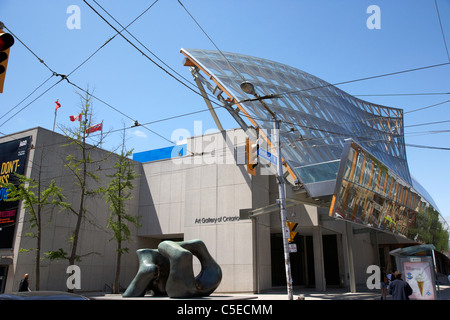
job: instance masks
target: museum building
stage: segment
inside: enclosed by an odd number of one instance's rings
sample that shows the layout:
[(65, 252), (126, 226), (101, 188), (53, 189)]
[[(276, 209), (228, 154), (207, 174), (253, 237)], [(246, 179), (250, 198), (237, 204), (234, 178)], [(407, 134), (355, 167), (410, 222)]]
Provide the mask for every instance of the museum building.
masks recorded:
[[(135, 153), (133, 159), (135, 170), (140, 176), (135, 180), (134, 197), (128, 204), (128, 212), (140, 217), (141, 227), (132, 230), (132, 241), (128, 242), (129, 251), (122, 260), (121, 285), (125, 289), (136, 274), (138, 263), (135, 251), (140, 248), (157, 248), (160, 241), (201, 239), (222, 270), (222, 280), (217, 292), (259, 292), (286, 284), (282, 227), (280, 220), (279, 189), (280, 178), (285, 182), (286, 216), (289, 222), (297, 223), (290, 253), (291, 272), (294, 286), (314, 287), (321, 292), (332, 286), (347, 287), (354, 291), (357, 285), (366, 283), (368, 266), (375, 265), (395, 269), (395, 262), (389, 252), (397, 248), (427, 242), (437, 229), (448, 233), (449, 228), (431, 197), (411, 175), (408, 168), (403, 132), (403, 111), (399, 109), (368, 103), (352, 96), (318, 78), (292, 67), (271, 61), (239, 54), (205, 50), (181, 49), (185, 61), (217, 124), (218, 132), (186, 138), (174, 147)], [(2, 161), (6, 163), (20, 158), (20, 167), (28, 177), (48, 182), (53, 179), (68, 195), (67, 201), (76, 203), (78, 195), (73, 179), (64, 164), (68, 152), (75, 152), (62, 135), (42, 128), (36, 128), (0, 138), (0, 147), (11, 149)], [(81, 273), (81, 291), (97, 291), (112, 283), (115, 265), (115, 249), (106, 226), (108, 209), (100, 195), (89, 198), (89, 221), (82, 226), (80, 250), (87, 255), (79, 262)], [(16, 204), (16, 209), (2, 208), (0, 262), (1, 290), (13, 292), (25, 272), (32, 275), (34, 262), (33, 254), (20, 249), (34, 248), (33, 239), (26, 236), (29, 227), (23, 207)], [(65, 213), (55, 211), (46, 226), (42, 252), (65, 246), (75, 219)], [(47, 260), (42, 261), (41, 290), (66, 290), (67, 262)], [(224, 131), (213, 109), (218, 106), (227, 109), (240, 127)], [(98, 167), (99, 183), (107, 180), (114, 163), (115, 154)], [(252, 142), (259, 144), (257, 165), (249, 166), (249, 155)], [(93, 158), (104, 158), (110, 152), (93, 147)], [(447, 262), (437, 263), (438, 272), (446, 275), (449, 271)], [(276, 168), (280, 160), (282, 164), (282, 176), (277, 175)], [(254, 91), (248, 94), (242, 84), (252, 85)], [(16, 210), (7, 222), (6, 212)], [(281, 157), (276, 153), (278, 145), (281, 150)], [(196, 261), (197, 273), (201, 265)]]

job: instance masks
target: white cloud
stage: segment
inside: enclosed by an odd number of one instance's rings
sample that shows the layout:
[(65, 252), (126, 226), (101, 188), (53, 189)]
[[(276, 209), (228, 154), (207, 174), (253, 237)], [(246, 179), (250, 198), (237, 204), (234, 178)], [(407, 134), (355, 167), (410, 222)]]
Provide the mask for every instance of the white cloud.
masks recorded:
[(137, 137), (140, 138), (146, 138), (148, 137), (146, 133), (140, 130), (135, 130), (132, 134)]

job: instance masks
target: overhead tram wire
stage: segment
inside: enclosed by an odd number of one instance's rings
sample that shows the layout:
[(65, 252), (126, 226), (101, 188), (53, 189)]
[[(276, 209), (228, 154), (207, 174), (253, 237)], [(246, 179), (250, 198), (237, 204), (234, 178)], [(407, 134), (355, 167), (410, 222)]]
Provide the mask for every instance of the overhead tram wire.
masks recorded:
[[(154, 5), (158, 0), (157, 0), (148, 8), (129, 24), (120, 31), (114, 28), (113, 29), (118, 33), (109, 39), (80, 64), (67, 75), (59, 74), (54, 71), (36, 54), (18, 38), (14, 35), (12, 35), (20, 41), (24, 46), (28, 50), (42, 63), (52, 72), (52, 76), (49, 79), (54, 76), (60, 76), (61, 78), (59, 81), (42, 93), (36, 98), (21, 109), (1, 124), (0, 123), (0, 127), (10, 120), (19, 113), (25, 109), (42, 96), (58, 84), (63, 80), (65, 80), (71, 85), (84, 92), (88, 94), (97, 100), (136, 123), (138, 121), (134, 119), (108, 103), (82, 88), (69, 80), (68, 75), (70, 75), (78, 69), (90, 59), (101, 49), (107, 44), (118, 34), (120, 34), (140, 17)], [(165, 140), (171, 143), (175, 143), (160, 134), (149, 128), (144, 125), (139, 125), (156, 135)], [(38, 87), (40, 87), (44, 84), (42, 84)], [(36, 89), (32, 92), (34, 92), (38, 89)], [(26, 97), (28, 98), (31, 94)], [(44, 83), (48, 81), (47, 79)]]
[(192, 19), (197, 25), (204, 34), (214, 46), (220, 53), (231, 67), (240, 77), (242, 81), (246, 81), (247, 79), (244, 78), (244, 77), (234, 66), (224, 54), (212, 39), (206, 32), (198, 22), (193, 16), (182, 3), (180, 0), (178, 0), (178, 2)]
[[(269, 95), (257, 98), (256, 100), (263, 98), (268, 98), (268, 99), (281, 97), (281, 95), (316, 89), (330, 86), (336, 86), (365, 80), (369, 80), (382, 77), (395, 75), (404, 73), (409, 72), (422, 70), (450, 64), (450, 57), (445, 38), (440, 17), (438, 8), (436, 0), (435, 0), (435, 4), (440, 26), (442, 35), (446, 50), (448, 59), (449, 62), (440, 64), (422, 67), (389, 73), (368, 77), (352, 80), (340, 82), (323, 86), (284, 93), (278, 94)], [(231, 67), (241, 78), (244, 82), (246, 80), (238, 70), (234, 66), (224, 54), (203, 28), (193, 16), (187, 9), (180, 0), (178, 2), (188, 14), (197, 25), (200, 29), (220, 53)], [(450, 94), (449, 92), (445, 93), (434, 93), (390, 94), (384, 94), (373, 95), (375, 96), (416, 95), (433, 95)], [(430, 108), (449, 102), (450, 100), (447, 100), (436, 104), (421, 108), (416, 109), (409, 111), (403, 112), (403, 114), (411, 113)], [(253, 99), (248, 99), (248, 101), (255, 100)]]
[[(288, 94), (316, 89), (330, 86), (334, 86), (373, 79), (383, 77), (421, 70), (442, 66), (450, 64), (450, 62), (440, 64), (432, 65), (410, 69), (389, 73), (345, 81), (327, 85), (299, 90), (261, 97), (266, 99), (277, 98), (283, 95)], [(239, 72), (231, 63), (216, 44), (182, 3), (178, 0), (179, 3), (194, 21), (211, 42), (226, 60), (229, 64), (240, 77), (245, 80)], [(146, 55), (135, 45), (128, 39), (119, 32), (122, 37), (157, 66), (195, 93), (201, 96), (201, 94), (184, 83), (159, 65)], [(85, 0), (83, 0), (90, 8), (112, 28), (118, 32), (117, 29), (102, 16)], [(173, 69), (163, 62), (160, 58), (155, 55), (144, 45), (127, 30), (126, 30), (133, 38), (160, 61), (163, 63), (173, 71)], [(121, 26), (122, 26), (115, 18), (94, 0), (92, 0), (116, 22)], [(221, 107), (224, 107), (215, 102), (208, 98), (209, 101)], [(174, 72), (185, 80), (185, 78), (175, 71)], [(413, 112), (418, 110), (413, 110), (405, 113)], [(431, 106), (425, 107), (430, 109)], [(252, 99), (248, 99), (250, 102)]]
[[(9, 114), (26, 100), (31, 96), (40, 88), (51, 79), (54, 75), (53, 74), (45, 80), (33, 90), (29, 94), (13, 107), (7, 111), (4, 115), (0, 117), (0, 120), (4, 118), (5, 116)], [(4, 133), (0, 133), (1, 134), (5, 135)]]
[[(68, 76), (72, 74), (82, 66), (103, 48), (112, 40), (117, 36), (118, 32), (113, 36), (111, 37), (89, 56), (66, 76), (67, 75), (58, 74), (52, 69), (32, 50), (18, 37), (9, 29), (5, 25), (4, 28), (28, 50), (32, 55), (36, 57), (38, 61), (44, 65), (52, 74), (52, 75), (37, 87), (29, 94), (22, 100), (2, 116), (0, 119), (2, 119), (20, 105), (48, 81), (54, 76), (61, 76), (62, 80), (68, 80)], [(155, 4), (159, 0), (156, 0), (154, 3), (139, 15), (125, 27), (124, 27), (122, 31), (129, 27), (129, 26), (135, 22)], [(42, 93), (41, 95), (16, 113), (11, 117), (0, 125), (0, 127), (26, 108), (43, 95)], [(45, 93), (55, 86), (55, 85), (44, 92)], [(4, 133), (0, 133), (4, 135)]]
[(450, 63), (450, 56), (446, 41), (445, 36), (443, 29), (441, 20), (439, 10), (437, 3), (437, 0), (434, 0), (438, 19), (441, 31), (441, 33), (445, 48), (448, 60)]
[(132, 46), (146, 58), (163, 71), (178, 82), (190, 90), (199, 95), (201, 95), (201, 94), (179, 79), (163, 67), (150, 57), (143, 51), (125, 36), (122, 33), (122, 31), (119, 31), (105, 18), (94, 8), (85, 0), (82, 1), (87, 4), (98, 16), (114, 30), (127, 42)]
[[(418, 68), (390, 74), (376, 76), (353, 80), (347, 81), (342, 83), (346, 83), (371, 79), (375, 77), (377, 77), (406, 72), (424, 69), (424, 68), (428, 68), (426, 67), (422, 68)], [(108, 106), (121, 113), (121, 111), (120, 111), (109, 104), (100, 99), (96, 97), (95, 98), (103, 103)], [(309, 127), (309, 129), (314, 130), (324, 131), (329, 133), (332, 134), (337, 134), (337, 133), (324, 130), (319, 130), (321, 129)], [(25, 47), (29, 50), (37, 57), (40, 62), (43, 61), (26, 46)], [(95, 52), (82, 63), (83, 64), (95, 54), (100, 48)], [(210, 101), (215, 104), (219, 107), (224, 107), (220, 105), (219, 105), (214, 101)], [(122, 38), (124, 36), (123, 35), (113, 27), (114, 30), (116, 30), (117, 34), (121, 34)], [(102, 47), (112, 39), (111, 37), (106, 43), (102, 45)], [(72, 73), (81, 66), (80, 64), (74, 71), (73, 70), (70, 74)], [(168, 141), (173, 142), (162, 136), (161, 137)], [(44, 92), (45, 93), (50, 90), (53, 86)], [(160, 135), (151, 130), (150, 131), (152, 132), (160, 136)], [(71, 82), (70, 83), (70, 84), (76, 86), (75, 84)], [(309, 90), (311, 89), (304, 89), (300, 91)], [(47, 65), (46, 66), (47, 68), (52, 71)], [(126, 117), (130, 119), (132, 118), (128, 116), (127, 116)], [(171, 117), (169, 118), (174, 118), (178, 116), (173, 116), (175, 117)], [(77, 86), (79, 89), (84, 90), (79, 87)], [(33, 103), (36, 99), (32, 101)], [(27, 105), (27, 106), (31, 104), (31, 103)], [(54, 73), (57, 75), (59, 74)], [(196, 93), (198, 92), (193, 91)], [(66, 80), (68, 80), (67, 77)], [(204, 110), (207, 111), (207, 109)], [(432, 67), (434, 66), (429, 66)], [(200, 112), (202, 111), (197, 111)], [(185, 115), (180, 115), (183, 116)]]
[[(442, 66), (450, 64), (450, 62), (449, 62), (421, 67), (388, 73), (367, 77), (350, 80), (332, 84), (328, 84), (323, 86), (309, 88), (267, 96), (262, 98), (276, 98), (283, 95), (293, 93), (311, 90), (320, 88), (324, 87), (333, 86), (350, 83), (368, 80), (383, 77), (390, 76), (404, 73), (416, 71)], [(94, 8), (85, 0), (83, 0), (94, 12), (112, 28), (119, 33), (121, 37), (125, 40), (137, 50), (144, 56), (158, 67), (184, 86), (195, 93), (201, 96), (201, 93), (198, 92), (190, 87), (181, 80), (177, 78), (167, 70), (157, 63), (147, 55), (139, 48), (120, 32), (105, 18)], [(212, 100), (208, 98), (210, 102), (223, 108), (223, 106)], [(252, 99), (248, 99), (249, 101)]]
[[(4, 115), (0, 117), (1, 120), (7, 115), (8, 115), (26, 100), (53, 77), (57, 75), (57, 73), (47, 65), (43, 59), (42, 59), (32, 50), (16, 35), (5, 25), (2, 26), (6, 30), (30, 52), (43, 66), (51, 72), (51, 76), (45, 80), (39, 85), (34, 89), (29, 94), (13, 107), (7, 111)], [(0, 127), (31, 104), (32, 103), (28, 103), (25, 107), (21, 109), (13, 115), (7, 120), (0, 124)], [(54, 85), (52, 86), (43, 93), (47, 92), (57, 84), (61, 81), (59, 81)], [(42, 94), (32, 101), (33, 102), (39, 98), (44, 94)], [(4, 133), (1, 134), (5, 135)]]
[(355, 97), (375, 96), (417, 96), (436, 95), (450, 95), (450, 92), (427, 92), (423, 93), (388, 93), (382, 94), (384, 93), (374, 94), (351, 94)]
[[(187, 82), (194, 86), (195, 84), (190, 81), (190, 80), (186, 78), (166, 63), (153, 52), (144, 44), (131, 33), (128, 29), (128, 28), (131, 24), (131, 23), (125, 27), (116, 19), (103, 7), (95, 0), (92, 1), (97, 4), (103, 11), (121, 27), (124, 29), (121, 32), (125, 31), (154, 57), (174, 73)], [(155, 0), (150, 7), (145, 10), (141, 15), (142, 15), (154, 5), (159, 0)]]
[[(69, 84), (84, 92), (95, 99), (112, 109), (119, 113), (130, 120), (134, 122), (136, 122), (136, 120), (126, 114), (113, 106), (110, 104), (99, 98), (93, 94), (82, 88), (69, 80), (67, 80)], [(171, 143), (174, 143), (171, 140), (152, 130), (144, 125), (139, 124), (139, 126), (141, 126), (154, 134), (167, 141)], [(123, 127), (122, 129), (119, 130), (123, 130)]]
[(123, 29), (119, 32), (117, 30), (115, 35), (114, 35), (110, 38), (86, 59), (73, 70), (66, 76), (69, 76), (88, 61), (90, 59), (99, 51), (104, 47), (119, 34), (120, 34), (120, 32), (127, 31), (128, 33), (127, 28), (129, 27), (145, 14), (148, 10), (152, 8), (155, 3), (159, 1), (160, 0), (156, 0), (147, 8), (133, 20), (127, 25), (124, 28), (124, 26), (120, 24), (121, 28)]
[(31, 54), (37, 58), (39, 62), (45, 66), (53, 75), (56, 75), (56, 72), (49, 67), (44, 61), (19, 38), (8, 28), (5, 26), (4, 25), (4, 29), (6, 29), (14, 38), (15, 39), (19, 41)]
[(345, 84), (348, 84), (356, 82), (370, 80), (384, 77), (397, 75), (411, 72), (424, 70), (432, 68), (440, 67), (450, 65), (450, 62), (446, 62), (437, 64), (420, 67), (393, 72), (387, 73), (366, 77), (350, 80), (328, 84), (318, 86), (314, 87), (297, 90), (289, 91), (275, 94), (267, 96), (267, 99), (276, 98), (281, 96), (299, 93), (307, 91), (325, 88), (332, 86), (337, 86)]
[(449, 123), (450, 121), (450, 120), (445, 120), (441, 121), (438, 121), (425, 123), (409, 125), (403, 127), (405, 128), (410, 127), (414, 127), (428, 125), (440, 124), (445, 123)]
[[(378, 78), (388, 76), (431, 68), (450, 64), (450, 58), (448, 63), (446, 63), (428, 66), (405, 70), (368, 77), (346, 81), (333, 84), (331, 85), (335, 86), (360, 81)], [(224, 54), (195, 18), (183, 4), (180, 0), (178, 2), (197, 25), (214, 46), (226, 60), (233, 70), (244, 80), (246, 79), (242, 75), (234, 66)], [(446, 101), (425, 107), (405, 112), (403, 114), (414, 112), (426, 109), (446, 103), (450, 101), (450, 100), (446, 100)], [(411, 94), (384, 94), (387, 95), (429, 95), (446, 94), (450, 94), (450, 93), (413, 93)], [(93, 0), (96, 4), (106, 12), (109, 16), (121, 26), (121, 24), (113, 17), (101, 6), (97, 2), (96, 0)], [(127, 30), (126, 30), (133, 38), (151, 53), (154, 54), (146, 47)], [(154, 56), (168, 67), (170, 67), (155, 55)], [(300, 90), (302, 91), (315, 89), (317, 88), (312, 88)], [(181, 77), (186, 80), (185, 78), (175, 71)], [(277, 94), (272, 96), (275, 98), (278, 96)], [(439, 20), (442, 30), (442, 27), (439, 16)], [(213, 103), (218, 104), (208, 99)], [(171, 67), (172, 72), (174, 70)], [(445, 43), (445, 37), (444, 40)]]
[(446, 147), (442, 147), (428, 146), (420, 145), (410, 144), (406, 144), (405, 142), (405, 146), (410, 147), (426, 149), (432, 149), (439, 150), (450, 151), (450, 148)]
[(444, 104), (450, 102), (450, 98), (449, 100), (446, 100), (429, 106), (418, 108), (408, 111), (406, 111), (402, 114), (406, 114), (415, 112), (427, 109)]
[[(69, 84), (73, 85), (82, 91), (86, 91), (80, 87), (70, 81), (66, 76), (58, 74), (49, 67), (44, 63), (45, 66), (53, 73), (52, 76), (57, 75), (62, 77), (58, 82), (48, 89), (22, 109), (19, 112), (26, 108), (28, 106), (63, 80), (67, 80)], [(68, 75), (70, 75), (85, 63), (102, 48), (114, 38), (117, 34), (109, 39), (98, 49), (86, 59), (76, 68)], [(92, 96), (99, 101), (128, 118), (128, 119), (133, 120), (133, 119), (116, 108), (97, 97), (89, 93)], [(189, 113), (177, 116), (170, 117), (165, 119), (153, 121), (148, 123), (149, 124), (161, 121), (166, 120), (172, 119), (180, 116), (184, 116), (204, 111), (208, 111), (207, 109), (199, 111)], [(150, 129), (145, 127), (146, 124), (143, 125), (143, 127), (167, 141), (174, 143), (166, 138)], [(332, 134), (338, 134), (338, 133), (311, 127), (307, 127), (308, 129), (315, 130), (323, 131)], [(38, 57), (34, 52), (25, 45), (24, 45), (42, 64), (43, 60)], [(12, 117), (16, 115), (17, 113), (6, 121), (5, 122), (9, 121)]]
[[(18, 111), (15, 113), (1, 124), (0, 123), (0, 127), (2, 126), (14, 117), (19, 113), (25, 109), (49, 91), (64, 80), (65, 79), (59, 79), (59, 81), (58, 81), (48, 88), (38, 96), (22, 108)], [(36, 91), (35, 89), (33, 92)]]

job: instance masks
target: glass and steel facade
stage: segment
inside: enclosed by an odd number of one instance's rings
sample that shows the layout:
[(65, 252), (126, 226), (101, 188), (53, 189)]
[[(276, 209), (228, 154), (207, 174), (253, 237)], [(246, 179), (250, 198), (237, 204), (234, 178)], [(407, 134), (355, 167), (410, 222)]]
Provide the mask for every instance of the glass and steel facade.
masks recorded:
[(333, 202), (330, 208), (330, 215), (338, 218), (342, 218), (378, 229), (400, 234), (415, 241), (428, 243), (435, 242), (445, 248), (445, 242), (448, 237), (448, 227), (439, 214), (434, 204), (422, 195), (417, 189), (421, 188), (416, 181), (413, 186), (405, 181), (389, 168), (358, 144), (352, 141), (347, 141), (344, 150), (344, 154), (338, 175)]
[[(417, 228), (418, 216), (426, 216), (429, 212), (437, 209), (432, 199), (410, 175), (406, 157), (402, 109), (384, 106), (363, 101), (312, 75), (290, 66), (268, 60), (235, 53), (193, 49), (180, 49), (186, 58), (185, 62), (211, 92), (210, 97), (216, 97), (233, 115), (240, 114), (259, 130), (270, 131), (273, 127), (273, 113), (280, 122), (280, 140), (283, 163), (291, 178), (290, 182), (301, 186), (311, 198), (329, 198), (331, 202), (330, 214), (378, 228), (417, 238), (412, 229)], [(255, 88), (258, 98), (241, 90), (242, 82), (251, 82)]]

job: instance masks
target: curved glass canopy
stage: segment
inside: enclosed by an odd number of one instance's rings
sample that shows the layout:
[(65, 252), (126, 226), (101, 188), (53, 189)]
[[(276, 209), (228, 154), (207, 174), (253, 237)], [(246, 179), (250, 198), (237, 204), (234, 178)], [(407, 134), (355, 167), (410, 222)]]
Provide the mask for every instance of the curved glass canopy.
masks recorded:
[[(280, 124), (281, 157), (290, 183), (298, 185), (305, 189), (307, 196), (300, 201), (323, 201), (324, 206), (328, 206), (330, 216), (339, 217), (376, 228), (398, 233), (419, 241), (427, 241), (429, 235), (438, 232), (429, 226), (440, 224), (443, 228), (442, 237), (448, 239), (449, 228), (440, 215), (432, 198), (410, 174), (406, 157), (403, 124), (403, 110), (396, 108), (388, 107), (363, 101), (312, 75), (281, 63), (240, 54), (216, 51), (191, 49), (180, 49), (186, 57), (185, 65), (189, 66), (208, 105), (209, 101), (203, 88), (203, 83), (245, 130), (247, 125), (238, 114), (242, 114), (261, 132), (270, 132), (274, 125), (274, 117)], [(245, 82), (250, 83), (257, 93), (240, 86)], [(270, 134), (264, 136), (270, 146), (274, 141)], [(216, 115), (211, 111), (216, 120)]]
[[(401, 109), (387, 107), (367, 102), (354, 97), (334, 86), (308, 73), (286, 65), (268, 60), (234, 53), (193, 49), (182, 49), (181, 52), (195, 65), (207, 74), (233, 101), (256, 127), (269, 130), (273, 128), (272, 117), (260, 101), (253, 96), (242, 91), (240, 85), (245, 81), (252, 83), (259, 96), (265, 97), (264, 102), (281, 122), (280, 139), (283, 147), (282, 156), (300, 182), (306, 184), (316, 182), (320, 179), (335, 179), (339, 162), (334, 162), (341, 158), (345, 138), (352, 138), (400, 176), (404, 180), (411, 184), (411, 179), (406, 159), (403, 131), (403, 113)], [(320, 169), (321, 175), (310, 175), (312, 168)]]

